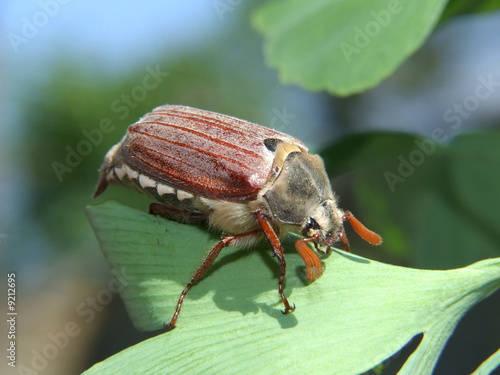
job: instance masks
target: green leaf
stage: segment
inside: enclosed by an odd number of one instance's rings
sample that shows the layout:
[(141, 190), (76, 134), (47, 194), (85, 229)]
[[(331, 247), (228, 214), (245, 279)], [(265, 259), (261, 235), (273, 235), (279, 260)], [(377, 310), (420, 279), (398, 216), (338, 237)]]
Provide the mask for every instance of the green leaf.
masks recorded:
[[(430, 374), (442, 348), (461, 316), (474, 305), (500, 287), (500, 258), (481, 261), (465, 268), (446, 271), (417, 270), (383, 264), (337, 250), (324, 260), (325, 272), (322, 278), (309, 285), (304, 282), (304, 268), (296, 252), (286, 253), (288, 269), (285, 291), (297, 308), (293, 314), (283, 315), (277, 288), (278, 267), (268, 248), (264, 246), (252, 251), (243, 251), (236, 248), (225, 249), (207, 276), (188, 293), (176, 329), (133, 346), (92, 367), (84, 374), (177, 373), (251, 374), (258, 373), (305, 373), (313, 369), (321, 373), (352, 374), (367, 371), (396, 352), (417, 334), (424, 333), (422, 342), (401, 370), (402, 374)], [(122, 296), (136, 326), (141, 329), (159, 329), (164, 321), (169, 321), (180, 293), (206, 251), (217, 240), (199, 228), (163, 220), (112, 201), (86, 208), (88, 216), (110, 266), (124, 275)]]
[(488, 375), (493, 374), (493, 371), (499, 366), (500, 362), (500, 349), (493, 354), (476, 369), (477, 370), (472, 373), (472, 375)]
[(286, 83), (296, 83), (311, 91), (325, 90), (338, 95), (347, 95), (364, 91), (375, 86), (389, 75), (422, 45), (436, 24), (447, 1), (443, 0), (398, 1), (376, 0), (319, 0), (312, 2), (300, 0), (280, 0), (268, 3), (257, 10), (253, 18), (253, 24), (265, 37), (265, 52), (268, 62), (279, 70), (280, 79)]

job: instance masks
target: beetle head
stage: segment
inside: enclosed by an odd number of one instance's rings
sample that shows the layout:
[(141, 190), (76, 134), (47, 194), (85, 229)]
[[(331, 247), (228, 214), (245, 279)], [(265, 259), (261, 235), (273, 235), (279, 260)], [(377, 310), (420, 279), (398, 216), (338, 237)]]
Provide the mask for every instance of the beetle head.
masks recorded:
[(331, 188), (322, 160), (319, 156), (301, 152), (290, 152), (285, 158), (280, 172), (263, 196), (266, 200), (273, 218), (279, 223), (297, 226), (303, 236), (314, 241), (318, 244), (324, 246), (332, 246), (335, 242), (340, 241), (343, 248), (348, 250), (349, 246), (344, 230), (343, 222), (349, 221), (356, 233), (369, 243), (378, 246), (382, 241), (380, 236), (364, 227), (349, 211), (343, 212), (337, 205), (337, 200)]
[(345, 234), (343, 223), (348, 221), (356, 233), (364, 240), (372, 245), (376, 246), (382, 244), (382, 238), (377, 234), (366, 227), (348, 211), (344, 212), (338, 208), (334, 200), (328, 199), (315, 208), (301, 226), (301, 232), (303, 236), (312, 239), (321, 246), (332, 246), (335, 242), (340, 241), (344, 249), (349, 251), (349, 244)]
[(302, 223), (300, 231), (303, 236), (309, 238), (317, 238), (318, 244), (325, 246), (330, 246), (337, 242), (343, 232), (343, 217), (344, 213), (337, 207), (335, 200), (331, 199), (327, 199), (313, 209), (303, 223)]

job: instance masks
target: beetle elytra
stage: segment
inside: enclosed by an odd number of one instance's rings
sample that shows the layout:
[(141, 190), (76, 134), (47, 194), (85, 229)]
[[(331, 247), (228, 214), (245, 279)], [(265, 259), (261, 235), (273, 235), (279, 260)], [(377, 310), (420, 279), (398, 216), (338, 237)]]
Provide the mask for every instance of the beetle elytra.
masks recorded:
[(192, 286), (200, 280), (225, 246), (250, 246), (263, 239), (269, 242), (280, 266), (278, 291), (285, 308), (284, 313), (292, 312), (296, 307), (290, 305), (284, 293), (286, 266), (283, 247), (280, 240), (287, 232), (294, 232), (303, 236), (295, 241), (295, 248), (305, 263), (308, 281), (313, 281), (322, 275), (322, 264), (309, 242), (321, 253), (319, 246), (326, 246), (328, 251), (338, 241), (345, 250), (350, 250), (342, 223), (349, 221), (357, 234), (372, 245), (379, 245), (382, 241), (380, 236), (364, 227), (349, 211), (342, 211), (338, 206), (321, 158), (309, 153), (303, 142), (293, 137), (253, 123), (216, 113), (184, 106), (165, 105), (157, 108), (129, 127), (123, 139), (109, 150), (100, 169), (100, 178), (94, 196), (101, 195), (109, 184), (123, 184), (146, 194), (158, 202), (150, 204), (150, 213), (169, 219), (189, 223), (207, 222), (209, 226), (222, 232), (224, 236), (211, 250), (180, 295), (176, 309), (166, 329), (174, 328), (185, 297)]

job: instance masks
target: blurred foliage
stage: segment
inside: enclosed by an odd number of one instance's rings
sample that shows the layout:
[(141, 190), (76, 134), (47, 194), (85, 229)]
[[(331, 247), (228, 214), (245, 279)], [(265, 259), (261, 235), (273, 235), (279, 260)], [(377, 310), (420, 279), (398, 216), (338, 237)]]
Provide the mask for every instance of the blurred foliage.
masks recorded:
[(474, 0), (450, 0), (441, 17), (441, 21), (444, 21), (456, 16), (465, 15), (476, 13), (482, 13), (494, 11), (500, 9), (500, 0), (480, 0), (482, 1)]
[(411, 263), (418, 267), (443, 269), (453, 267), (460, 267), (490, 257), (500, 257), (500, 202), (497, 195), (500, 190), (500, 176), (498, 172), (500, 164), (500, 130), (479, 133), (463, 134), (446, 144), (405, 133), (374, 133), (354, 135), (341, 140), (322, 152), (330, 175), (338, 176), (348, 172), (353, 199), (365, 222), (371, 228), (381, 227), (385, 250), (401, 261), (409, 254)]

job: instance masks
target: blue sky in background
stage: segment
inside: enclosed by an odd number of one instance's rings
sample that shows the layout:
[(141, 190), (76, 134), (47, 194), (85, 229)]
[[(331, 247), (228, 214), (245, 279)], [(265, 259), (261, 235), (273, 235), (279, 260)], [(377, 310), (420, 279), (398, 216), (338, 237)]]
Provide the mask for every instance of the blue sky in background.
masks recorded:
[(201, 0), (185, 1), (150, 1), (141, 5), (136, 1), (104, 2), (93, 0), (41, 0), (32, 2), (22, 1), (15, 1), (4, 2), (0, 7), (1, 46), (5, 79), (2, 80), (3, 101), (2, 110), (6, 112), (8, 126), (1, 126), (0, 135), (16, 135), (19, 116), (18, 99), (24, 88), (18, 85), (38, 82), (45, 78), (48, 70), (54, 63), (65, 58), (79, 61), (82, 67), (86, 66), (91, 70), (103, 70), (110, 74), (120, 75), (138, 65), (147, 65), (159, 59), (160, 54), (168, 50), (174, 55), (179, 51), (191, 48), (212, 37), (220, 30), (229, 17), (227, 13), (221, 18), (211, 2)]
[[(88, 57), (96, 58), (100, 63), (117, 69), (129, 67), (140, 60), (156, 55), (155, 44), (174, 49), (202, 41), (221, 26), (221, 20), (211, 2), (200, 0), (188, 1), (150, 1), (141, 4), (135, 1), (105, 2), (94, 0), (81, 1), (75, 0), (62, 4), (58, 2), (63, 0), (41, 0), (36, 2), (9, 2), (3, 5), (3, 41), (8, 59), (11, 63), (24, 61), (23, 65), (33, 59), (48, 62), (54, 53), (61, 54), (65, 52), (69, 55), (77, 55), (84, 59)], [(17, 54), (7, 33), (22, 34), (26, 19), (39, 25), (27, 43), (19, 45)], [(46, 13), (45, 17), (39, 13)]]

